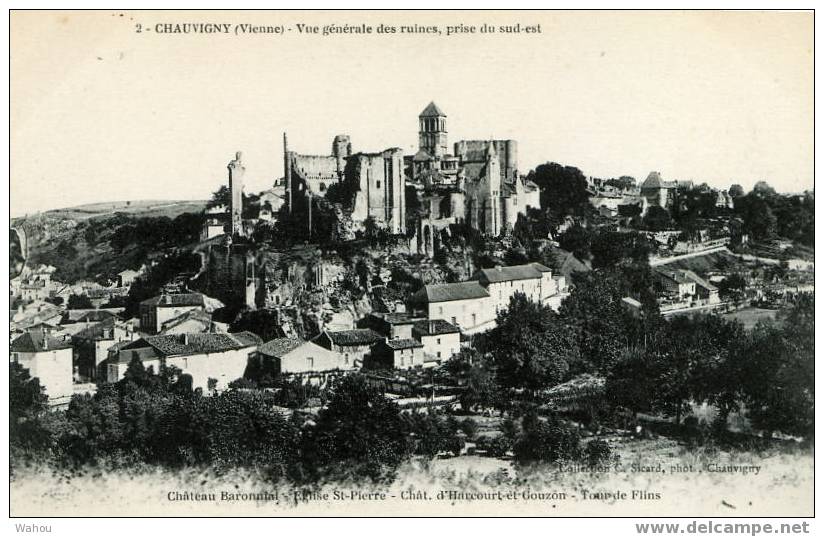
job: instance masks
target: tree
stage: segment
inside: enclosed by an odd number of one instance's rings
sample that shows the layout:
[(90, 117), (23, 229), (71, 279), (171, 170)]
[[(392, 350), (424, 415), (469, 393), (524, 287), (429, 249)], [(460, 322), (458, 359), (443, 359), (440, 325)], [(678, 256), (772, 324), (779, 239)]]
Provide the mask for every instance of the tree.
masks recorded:
[(735, 212), (743, 219), (745, 232), (749, 233), (754, 239), (764, 239), (772, 237), (776, 233), (777, 227), (777, 219), (767, 199), (753, 192), (745, 196), (736, 199), (735, 204)]
[(732, 184), (729, 189), (728, 193), (731, 197), (736, 198), (746, 195), (742, 186), (738, 184)]
[(308, 471), (319, 470), (322, 466), (344, 464), (350, 467), (354, 464), (362, 468), (367, 475), (377, 478), (383, 477), (401, 463), (408, 453), (408, 446), (405, 423), (401, 416), (399, 406), (368, 385), (364, 376), (350, 375), (339, 380), (327, 406), (319, 412), (315, 426), (305, 431), (302, 443), (302, 449), (304, 468)]
[(569, 228), (562, 234), (558, 238), (559, 245), (563, 249), (571, 252), (579, 259), (585, 260), (591, 258), (590, 245), (592, 238), (592, 233), (581, 225), (575, 224)]
[(569, 365), (573, 374), (601, 372), (605, 374), (630, 343), (631, 332), (628, 328), (631, 318), (622, 305), (621, 298), (631, 294), (622, 281), (620, 272), (599, 270), (575, 275), (573, 281), (574, 286), (569, 296), (562, 302), (559, 313), (570, 334), (576, 338), (579, 351), (579, 360)]
[(585, 215), (590, 207), (588, 200), (589, 196), (586, 178), (578, 168), (551, 162), (539, 166), (528, 174), (528, 178), (540, 188), (540, 200), (542, 209), (549, 208), (551, 214), (560, 217), (568, 215), (576, 215), (581, 216)]
[(723, 299), (737, 301), (741, 299), (746, 288), (746, 280), (737, 272), (726, 277), (718, 283), (719, 296)]
[(772, 197), (778, 195), (774, 188), (769, 185), (766, 181), (758, 181), (754, 186), (751, 193), (756, 195), (760, 197)]
[(91, 309), (94, 307), (89, 297), (85, 295), (79, 295), (73, 294), (69, 296), (67, 305), (68, 309)]
[(811, 438), (814, 433), (815, 356), (814, 299), (812, 295), (802, 295), (798, 302), (781, 318), (782, 324), (778, 327), (762, 324), (757, 325), (753, 331), (748, 345), (742, 347), (739, 357), (742, 373), (744, 399), (752, 425), (769, 435), (774, 431)]
[(648, 209), (647, 213), (643, 218), (643, 223), (646, 228), (652, 231), (661, 231), (669, 229), (672, 227), (672, 220), (668, 211), (660, 206), (653, 206)]
[(648, 258), (654, 247), (651, 241), (644, 236), (636, 232), (625, 232), (601, 230), (593, 236), (590, 247), (592, 254), (592, 268), (612, 267), (624, 262), (647, 262)]
[(521, 464), (527, 464), (537, 462), (553, 462), (578, 458), (581, 454), (580, 443), (580, 436), (576, 430), (565, 424), (555, 415), (549, 416), (545, 422), (533, 413), (529, 413), (522, 419), (522, 431), (514, 445), (513, 450), (516, 461)]
[(515, 388), (523, 388), (533, 391), (555, 385), (563, 380), (569, 368), (569, 363), (577, 360), (578, 350), (574, 339), (556, 314), (549, 307), (532, 302), (521, 293), (517, 293), (511, 298), (508, 308), (498, 313), (497, 325), (489, 334), (489, 350), (492, 354), (499, 381), (504, 386)]
[(499, 390), (495, 376), (494, 365), (473, 348), (463, 348), (460, 353), (454, 356), (445, 364), (445, 368), (464, 390), (461, 392), (460, 399), (462, 410), (471, 411), (477, 406), (486, 407), (495, 407), (499, 402)]
[(605, 184), (622, 190), (626, 190), (631, 188), (636, 185), (636, 178), (629, 176), (622, 176), (618, 178), (612, 178), (606, 181)]
[(606, 379), (605, 390), (605, 396), (608, 404), (614, 408), (625, 408), (632, 411), (636, 415), (640, 412), (650, 412), (653, 408), (656, 392), (659, 387), (657, 365), (642, 345), (625, 349), (621, 356), (610, 370)]

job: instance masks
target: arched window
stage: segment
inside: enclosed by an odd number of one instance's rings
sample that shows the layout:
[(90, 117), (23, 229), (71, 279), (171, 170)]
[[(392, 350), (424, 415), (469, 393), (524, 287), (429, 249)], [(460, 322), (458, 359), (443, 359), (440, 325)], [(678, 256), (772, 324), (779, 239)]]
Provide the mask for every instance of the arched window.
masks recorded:
[(326, 190), (326, 186), (324, 182), (321, 182), (319, 186), (320, 193), (321, 192), (325, 192)]

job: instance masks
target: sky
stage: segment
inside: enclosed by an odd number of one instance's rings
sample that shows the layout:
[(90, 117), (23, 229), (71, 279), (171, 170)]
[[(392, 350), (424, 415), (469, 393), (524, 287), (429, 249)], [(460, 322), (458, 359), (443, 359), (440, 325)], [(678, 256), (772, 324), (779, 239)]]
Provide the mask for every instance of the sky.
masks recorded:
[[(17, 12), (11, 15), (11, 215), (94, 202), (147, 199), (205, 199), (227, 181), (226, 166), (237, 150), (243, 152), (247, 193), (267, 189), (283, 172), (282, 135), (288, 131), (290, 149), (307, 154), (329, 154), (335, 134), (350, 134), (354, 151), (376, 151), (396, 146), (411, 154), (417, 150), (418, 113), (432, 100), (447, 114), (449, 145), (461, 139), (517, 139), (519, 146), (519, 170), (523, 173), (548, 160), (579, 167), (586, 175), (601, 177), (633, 176), (641, 181), (654, 169), (666, 179), (691, 179), (725, 189), (734, 182), (747, 188), (764, 179), (780, 191), (797, 192), (813, 187), (813, 15), (805, 13), (707, 12), (284, 12)], [(318, 24), (456, 25), (476, 26), (476, 32), (457, 35), (299, 35), (297, 23)], [(294, 29), (282, 35), (162, 34), (135, 28), (183, 22), (270, 25)], [(540, 34), (479, 34), (480, 25), (515, 25), (540, 25)]]

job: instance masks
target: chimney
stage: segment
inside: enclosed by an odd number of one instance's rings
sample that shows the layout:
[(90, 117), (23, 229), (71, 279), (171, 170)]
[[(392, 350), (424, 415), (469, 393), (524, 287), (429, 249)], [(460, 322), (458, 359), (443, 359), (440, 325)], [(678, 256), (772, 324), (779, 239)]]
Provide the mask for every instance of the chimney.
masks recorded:
[(430, 320), (429, 323), (429, 330), (430, 334), (433, 334), (435, 331), (435, 324), (434, 320)]
[(49, 350), (48, 339), (45, 328), (42, 328), (43, 342), (43, 350)]
[(501, 265), (496, 265), (496, 270), (500, 272), (502, 269)]

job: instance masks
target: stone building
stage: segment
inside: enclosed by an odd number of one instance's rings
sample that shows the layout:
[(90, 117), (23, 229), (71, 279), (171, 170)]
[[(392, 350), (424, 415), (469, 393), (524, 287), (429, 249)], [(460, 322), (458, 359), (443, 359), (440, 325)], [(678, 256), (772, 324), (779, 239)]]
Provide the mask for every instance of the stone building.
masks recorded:
[(64, 339), (50, 337), (43, 331), (32, 330), (21, 335), (13, 340), (10, 345), (10, 359), (29, 371), (30, 377), (37, 377), (44, 388), (51, 404), (67, 402), (73, 393), (73, 352), (70, 342)]
[(361, 225), (369, 217), (393, 234), (405, 234), (405, 187), (403, 153), (400, 148), (392, 148), (376, 153), (352, 153), (352, 145), (348, 135), (339, 135), (334, 138), (331, 155), (303, 155), (289, 150), (286, 135), (284, 135), (284, 164), (286, 179), (286, 197), (289, 208), (293, 211), (307, 202), (312, 197), (325, 197), (330, 186), (341, 183), (344, 196), (348, 196), (352, 220), (357, 225)]
[(652, 171), (641, 185), (640, 190), (641, 195), (647, 199), (649, 206), (657, 206), (668, 210), (674, 203), (678, 185), (676, 181), (664, 181), (661, 176), (660, 172)]
[(242, 153), (237, 151), (235, 159), (228, 163), (230, 199), (230, 228), (232, 237), (243, 233), (243, 221), (242, 217), (243, 203), (243, 176), (245, 172), (241, 159)]
[(513, 140), (461, 140), (454, 144), (452, 154), (448, 153), (446, 114), (433, 102), (428, 105), (419, 116), (419, 149), (416, 154), (405, 158), (407, 179), (421, 190), (425, 214), (419, 218), (418, 252), (430, 255), (436, 247), (434, 243), (438, 231), (453, 223), (464, 222), (486, 234), (496, 236), (513, 227), (519, 214), (524, 214), (529, 207), (540, 208), (540, 193), (536, 185), (520, 177), (517, 170), (517, 142)]

